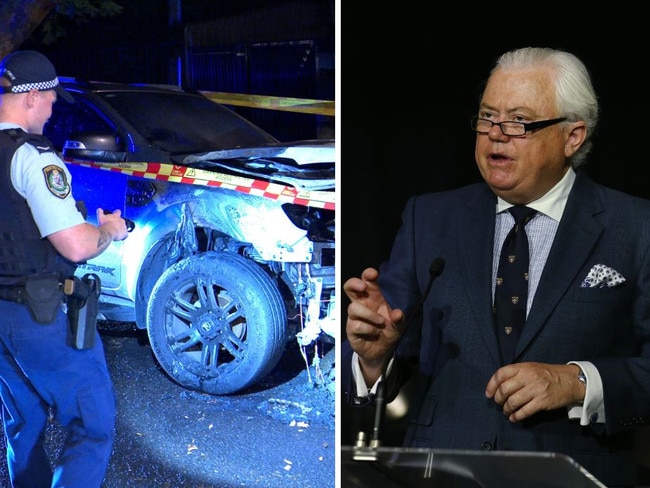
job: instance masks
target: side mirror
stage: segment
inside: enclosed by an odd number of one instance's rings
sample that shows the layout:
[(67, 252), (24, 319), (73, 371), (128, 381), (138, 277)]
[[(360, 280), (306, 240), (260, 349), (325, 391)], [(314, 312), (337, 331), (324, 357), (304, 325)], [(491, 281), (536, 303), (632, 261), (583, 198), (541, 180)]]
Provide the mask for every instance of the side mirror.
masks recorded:
[(101, 162), (122, 162), (126, 160), (126, 153), (120, 146), (119, 141), (119, 137), (111, 133), (85, 132), (71, 134), (64, 144), (63, 151), (63, 156), (68, 158)]

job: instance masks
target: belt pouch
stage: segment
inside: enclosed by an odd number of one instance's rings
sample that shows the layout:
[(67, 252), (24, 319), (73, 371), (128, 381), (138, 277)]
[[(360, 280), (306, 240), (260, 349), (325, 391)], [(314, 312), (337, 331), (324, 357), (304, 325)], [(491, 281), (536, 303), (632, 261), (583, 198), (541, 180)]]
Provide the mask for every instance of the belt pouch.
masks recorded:
[(75, 276), (66, 280), (65, 291), (67, 298), (68, 331), (67, 338), (68, 345), (76, 349), (88, 349), (93, 347), (94, 345), (99, 304), (99, 297), (101, 293), (101, 282), (99, 277), (95, 274), (87, 274), (80, 278)]
[(59, 283), (58, 277), (54, 276), (29, 277), (25, 284), (25, 301), (32, 317), (37, 322), (43, 324), (50, 324), (54, 321), (57, 311), (61, 305), (63, 296)]

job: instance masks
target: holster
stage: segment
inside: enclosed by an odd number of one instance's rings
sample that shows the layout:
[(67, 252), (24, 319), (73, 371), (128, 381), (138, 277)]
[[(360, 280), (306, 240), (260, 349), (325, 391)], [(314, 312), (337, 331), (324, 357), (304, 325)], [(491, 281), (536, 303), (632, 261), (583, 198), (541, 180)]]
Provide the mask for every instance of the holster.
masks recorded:
[(24, 286), (24, 302), (27, 306), (33, 319), (37, 322), (43, 324), (49, 324), (53, 322), (56, 316), (57, 311), (62, 303), (63, 294), (57, 276), (40, 276), (28, 278)]
[(95, 274), (89, 273), (80, 278), (76, 276), (66, 279), (64, 285), (64, 292), (66, 296), (68, 324), (67, 344), (76, 349), (86, 349), (94, 347), (96, 328), (99, 306), (99, 297), (101, 293), (101, 279)]

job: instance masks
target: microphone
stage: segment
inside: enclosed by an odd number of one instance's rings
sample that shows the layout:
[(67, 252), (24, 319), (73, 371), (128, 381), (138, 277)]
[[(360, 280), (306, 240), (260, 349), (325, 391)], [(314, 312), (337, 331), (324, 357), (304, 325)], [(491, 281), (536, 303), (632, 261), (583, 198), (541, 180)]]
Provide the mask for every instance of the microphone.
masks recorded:
[[(402, 335), (392, 347), (386, 357), (382, 370), (382, 378), (377, 385), (375, 400), (375, 413), (372, 436), (368, 446), (372, 449), (380, 447), (380, 432), (385, 412), (385, 392), (384, 384), (386, 377), (388, 365), (403, 337), (406, 335), (407, 331), (416, 318), (422, 314), (424, 303), (429, 294), (433, 284), (437, 277), (439, 277), (444, 269), (445, 263), (444, 259), (440, 257), (436, 257), (431, 263), (429, 267), (429, 280), (425, 289), (421, 297), (413, 309), (413, 313), (407, 320), (404, 326)], [(377, 454), (365, 451), (361, 452), (357, 451), (353, 458), (356, 460), (377, 460)], [(357, 447), (363, 447), (365, 444), (365, 432), (358, 433)]]

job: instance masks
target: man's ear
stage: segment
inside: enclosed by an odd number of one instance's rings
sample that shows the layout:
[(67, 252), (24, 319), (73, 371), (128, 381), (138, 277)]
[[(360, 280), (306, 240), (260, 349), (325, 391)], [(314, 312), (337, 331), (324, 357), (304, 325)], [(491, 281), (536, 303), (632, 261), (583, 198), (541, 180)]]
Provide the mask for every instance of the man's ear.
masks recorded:
[(570, 123), (571, 127), (568, 133), (568, 137), (565, 144), (565, 150), (564, 148), (565, 156), (568, 158), (574, 155), (585, 141), (587, 134), (587, 130), (586, 125), (584, 121), (579, 121)]

